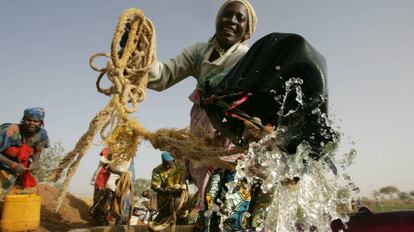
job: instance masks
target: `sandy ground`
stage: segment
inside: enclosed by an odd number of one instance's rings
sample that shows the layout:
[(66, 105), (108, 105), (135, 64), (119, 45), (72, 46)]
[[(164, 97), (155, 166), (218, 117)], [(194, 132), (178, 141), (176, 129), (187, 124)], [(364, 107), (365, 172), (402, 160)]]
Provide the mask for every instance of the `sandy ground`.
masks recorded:
[(91, 203), (84, 200), (91, 201), (85, 198), (85, 200), (77, 197), (69, 193), (66, 196), (60, 209), (59, 213), (54, 213), (54, 208), (59, 194), (59, 190), (51, 186), (42, 184), (38, 186), (38, 195), (42, 197), (41, 214), (41, 221), (40, 226), (37, 231), (67, 231), (72, 229), (81, 228), (86, 228), (91, 226), (88, 222), (88, 218), (87, 213)]

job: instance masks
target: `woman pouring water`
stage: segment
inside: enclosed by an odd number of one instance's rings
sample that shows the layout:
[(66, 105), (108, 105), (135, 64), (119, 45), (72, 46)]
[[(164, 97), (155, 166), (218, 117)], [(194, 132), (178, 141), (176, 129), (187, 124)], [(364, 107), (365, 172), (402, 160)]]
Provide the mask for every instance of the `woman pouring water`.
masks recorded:
[[(160, 91), (164, 90), (174, 85), (184, 79), (191, 76), (197, 79), (197, 84), (195, 89), (189, 98), (194, 103), (191, 112), (190, 131), (194, 134), (199, 137), (206, 135), (214, 135), (215, 130), (209, 120), (204, 109), (200, 105), (200, 99), (206, 81), (212, 83), (220, 81), (235, 65), (244, 55), (248, 50), (247, 41), (250, 39), (256, 28), (256, 15), (254, 9), (248, 1), (244, 0), (227, 0), (219, 10), (216, 18), (215, 29), (215, 34), (206, 42), (197, 43), (183, 50), (178, 56), (163, 63), (157, 62), (151, 70), (148, 84), (148, 88)], [(203, 208), (205, 186), (213, 169), (206, 166), (196, 167), (188, 161), (185, 168), (186, 174), (184, 178), (191, 179), (195, 184), (199, 191), (199, 196), (198, 207)], [(229, 141), (225, 138), (221, 138), (222, 146), (229, 146)]]

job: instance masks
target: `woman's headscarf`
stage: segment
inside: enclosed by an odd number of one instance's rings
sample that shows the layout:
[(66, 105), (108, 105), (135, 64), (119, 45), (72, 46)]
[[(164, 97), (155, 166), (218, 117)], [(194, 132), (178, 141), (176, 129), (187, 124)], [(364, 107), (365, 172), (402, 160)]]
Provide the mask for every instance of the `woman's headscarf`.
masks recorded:
[(45, 114), (45, 110), (43, 108), (39, 107), (36, 107), (32, 108), (28, 108), (24, 110), (24, 117), (35, 119), (37, 119), (43, 121), (44, 119)]
[(161, 156), (162, 161), (167, 161), (165, 162), (173, 161), (174, 159), (170, 152), (164, 151)]
[(256, 30), (257, 18), (255, 11), (252, 5), (246, 0), (226, 0), (219, 10), (216, 17), (216, 25), (217, 25), (219, 18), (219, 17), (226, 6), (234, 2), (238, 2), (244, 5), (247, 11), (248, 17), (248, 23), (245, 37), (243, 38), (242, 43), (245, 42), (250, 39), (253, 34), (255, 31)]

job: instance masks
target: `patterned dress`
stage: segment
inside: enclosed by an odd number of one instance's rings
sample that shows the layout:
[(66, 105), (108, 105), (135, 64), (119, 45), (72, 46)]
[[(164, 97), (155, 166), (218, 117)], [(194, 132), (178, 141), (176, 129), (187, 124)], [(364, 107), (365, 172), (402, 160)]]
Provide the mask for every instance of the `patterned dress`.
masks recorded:
[[(221, 56), (213, 61), (209, 61), (209, 57), (219, 46), (216, 39), (213, 39), (207, 43), (198, 43), (190, 47), (183, 50), (181, 54), (165, 63), (157, 63), (153, 68), (150, 73), (148, 88), (160, 91), (166, 89), (184, 79), (190, 76), (196, 77), (197, 83), (196, 88), (189, 98), (194, 103), (191, 112), (190, 131), (198, 137), (205, 135), (213, 135), (215, 131), (205, 111), (199, 104), (200, 97), (207, 80), (210, 87), (215, 87), (237, 63), (245, 54), (248, 49), (247, 45), (240, 43), (236, 43)], [(199, 198), (196, 207), (201, 210), (199, 219), (205, 221), (204, 224), (209, 224), (210, 218), (204, 218), (203, 211), (207, 209), (205, 205), (206, 188), (211, 190), (214, 186), (208, 186), (209, 181), (213, 168), (206, 166), (194, 166), (191, 162), (186, 162), (184, 172), (184, 179), (191, 179), (199, 190)], [(233, 202), (241, 210), (243, 207), (248, 208), (248, 204), (250, 200), (249, 190), (247, 195), (240, 195), (236, 190), (233, 200), (227, 203)], [(228, 228), (235, 228), (230, 230), (236, 230), (240, 227), (239, 218), (237, 221), (233, 220), (227, 220)], [(227, 147), (232, 144), (225, 138), (221, 140), (223, 147)], [(239, 157), (235, 156), (230, 160), (226, 157), (226, 161), (234, 161)], [(214, 181), (210, 181), (210, 185), (214, 185)], [(238, 212), (247, 211), (247, 209)]]
[[(220, 57), (213, 61), (209, 61), (209, 58), (219, 45), (215, 39), (213, 39), (206, 43), (198, 43), (185, 49), (176, 57), (164, 63), (158, 62), (152, 69), (149, 77), (148, 88), (161, 91), (170, 87), (182, 80), (191, 76), (197, 79), (197, 84), (196, 88), (189, 98), (194, 103), (191, 112), (190, 131), (198, 137), (205, 135), (213, 135), (215, 130), (210, 122), (204, 109), (200, 107), (199, 100), (206, 81), (209, 81), (211, 87), (220, 82), (224, 77), (237, 63), (244, 55), (249, 48), (243, 43), (236, 43), (230, 48)], [(202, 166), (195, 167), (191, 162), (186, 162), (184, 170), (184, 178), (193, 181), (199, 191), (199, 199), (197, 205), (199, 208), (203, 208), (206, 185), (209, 179), (211, 173), (212, 167)], [(227, 142), (223, 140), (223, 146), (226, 146)]]

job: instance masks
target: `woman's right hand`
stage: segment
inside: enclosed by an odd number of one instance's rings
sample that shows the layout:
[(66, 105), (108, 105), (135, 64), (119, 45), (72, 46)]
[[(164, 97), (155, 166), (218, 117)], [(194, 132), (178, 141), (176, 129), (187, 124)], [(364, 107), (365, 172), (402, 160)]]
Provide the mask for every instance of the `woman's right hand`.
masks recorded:
[(13, 163), (12, 167), (16, 174), (19, 175), (23, 173), (26, 169), (21, 163), (13, 162)]

